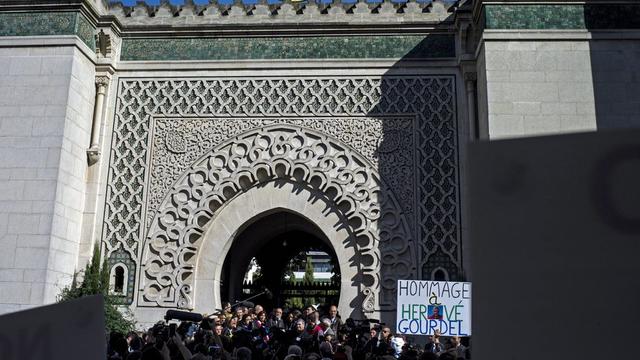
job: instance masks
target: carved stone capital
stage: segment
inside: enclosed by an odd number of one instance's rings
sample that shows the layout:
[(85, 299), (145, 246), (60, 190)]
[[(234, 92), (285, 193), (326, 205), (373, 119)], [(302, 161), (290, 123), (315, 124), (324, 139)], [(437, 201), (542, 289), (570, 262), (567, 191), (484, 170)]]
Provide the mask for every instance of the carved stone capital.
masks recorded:
[(101, 87), (101, 86), (106, 87), (109, 85), (110, 79), (108, 76), (96, 76), (95, 82), (96, 84), (96, 86)]
[(96, 147), (92, 147), (86, 150), (87, 156), (88, 165), (90, 166), (98, 162), (98, 161), (100, 157), (100, 152), (98, 148)]
[(464, 75), (464, 80), (467, 81), (477, 81), (477, 73), (475, 72), (465, 72)]

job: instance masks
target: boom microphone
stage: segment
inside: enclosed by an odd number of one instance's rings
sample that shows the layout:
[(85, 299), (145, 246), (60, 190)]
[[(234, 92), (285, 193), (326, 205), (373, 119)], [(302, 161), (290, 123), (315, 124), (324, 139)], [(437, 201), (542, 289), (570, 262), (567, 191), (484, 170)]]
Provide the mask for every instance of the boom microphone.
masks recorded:
[(244, 300), (238, 303), (238, 306), (242, 306), (248, 308), (252, 308), (256, 305), (253, 302)]
[(168, 321), (172, 319), (181, 321), (202, 322), (203, 318), (202, 314), (184, 311), (174, 310), (167, 310), (165, 317), (165, 320)]

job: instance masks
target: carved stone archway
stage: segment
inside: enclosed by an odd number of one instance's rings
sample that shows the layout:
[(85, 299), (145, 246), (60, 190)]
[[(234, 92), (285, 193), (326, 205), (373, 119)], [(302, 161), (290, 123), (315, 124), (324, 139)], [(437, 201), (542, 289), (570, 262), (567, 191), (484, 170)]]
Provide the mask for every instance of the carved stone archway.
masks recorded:
[[(335, 251), (341, 273), (341, 278), (339, 310), (341, 314), (346, 314), (355, 318), (362, 317), (361, 306), (365, 301), (373, 302), (372, 292), (367, 300), (361, 292), (358, 255), (347, 219), (343, 216), (330, 199), (318, 191), (287, 180), (274, 180), (253, 187), (237, 196), (221, 209), (212, 220), (204, 236), (195, 269), (195, 288), (193, 294), (193, 308), (207, 310), (214, 305), (219, 308), (222, 300), (220, 293), (220, 282), (224, 261), (232, 244), (243, 230), (259, 219), (275, 212), (286, 211), (302, 217), (317, 227), (328, 241), (330, 246), (340, 251)], [(357, 311), (352, 308), (355, 302)]]
[[(203, 236), (227, 206), (235, 206), (233, 200), (259, 186), (278, 180), (295, 184), (325, 198), (327, 203), (345, 220), (343, 226), (351, 234), (344, 248), (353, 245), (357, 263), (350, 266), (357, 270), (356, 284), (363, 296), (362, 309), (366, 315), (380, 309), (380, 298), (383, 292), (392, 292), (397, 279), (409, 276), (416, 270), (416, 260), (408, 224), (390, 188), (383, 183), (375, 168), (362, 156), (337, 140), (318, 132), (291, 125), (280, 124), (249, 131), (217, 147), (197, 160), (180, 178), (162, 203), (151, 224), (143, 251), (138, 306), (194, 308), (194, 290), (199, 273), (196, 269), (203, 240)], [(393, 300), (386, 297), (387, 306)]]

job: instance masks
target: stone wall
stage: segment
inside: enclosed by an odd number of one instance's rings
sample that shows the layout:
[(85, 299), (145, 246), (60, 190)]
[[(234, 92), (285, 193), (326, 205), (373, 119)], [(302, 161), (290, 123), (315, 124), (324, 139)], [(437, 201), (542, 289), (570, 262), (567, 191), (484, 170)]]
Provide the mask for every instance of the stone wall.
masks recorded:
[(591, 73), (589, 44), (585, 41), (485, 41), (483, 54), (486, 70), (486, 102), (488, 118), (488, 134), (491, 139), (596, 130), (593, 82)]
[(7, 312), (54, 301), (60, 287), (70, 282), (77, 263), (77, 252), (84, 196), (84, 180), (86, 169), (85, 150), (89, 141), (93, 100), (93, 64), (74, 46), (38, 47), (12, 47), (10, 41), (4, 41), (0, 52), (0, 246), (2, 250), (0, 254), (0, 312)]
[(49, 303), (58, 295), (60, 286), (69, 282), (69, 274), (78, 269), (78, 245), (82, 240), (81, 235), (85, 198), (87, 171), (87, 159), (86, 150), (89, 146), (90, 141), (95, 91), (95, 65), (77, 49), (74, 49), (71, 77), (60, 159), (54, 216), (52, 226), (50, 250), (49, 256), (50, 264), (47, 274), (47, 291), (44, 298), (44, 303)]
[[(640, 126), (637, 115), (640, 110), (640, 101), (636, 95), (640, 89), (640, 40), (516, 40), (510, 39), (498, 40), (494, 38), (485, 42), (478, 61), (479, 75), (479, 118), (487, 127), (488, 136), (492, 139), (589, 131), (600, 129), (630, 128)], [(487, 118), (483, 119), (483, 105), (486, 109)], [(486, 77), (486, 85), (482, 82), (482, 77)]]
[(488, 137), (493, 139), (609, 129), (639, 127), (640, 121), (635, 116), (640, 110), (640, 103), (635, 95), (640, 89), (639, 65), (640, 45), (640, 6), (627, 2), (589, 3), (575, 2), (524, 4), (515, 1), (489, 2), (478, 1), (475, 8), (478, 29), (482, 31), (478, 63), (480, 73), (478, 77), (486, 76), (486, 100), (481, 89), (479, 93), (480, 107), (487, 106), (485, 124), (488, 128)]
[(595, 104), (595, 112), (598, 129), (609, 129), (636, 128), (640, 127), (640, 79), (640, 36), (638, 39), (624, 40), (593, 39), (589, 42), (590, 60), (594, 90)]

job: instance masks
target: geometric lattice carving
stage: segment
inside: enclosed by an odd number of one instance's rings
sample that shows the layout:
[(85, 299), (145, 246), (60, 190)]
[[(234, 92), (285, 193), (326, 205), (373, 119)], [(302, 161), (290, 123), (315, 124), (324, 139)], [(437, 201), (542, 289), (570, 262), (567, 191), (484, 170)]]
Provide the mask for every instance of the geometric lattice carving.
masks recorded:
[[(195, 117), (205, 119), (230, 118), (254, 119), (259, 122), (268, 119), (302, 119), (348, 117), (384, 118), (395, 117), (414, 119), (414, 169), (404, 168), (405, 177), (415, 181), (412, 200), (402, 202), (404, 208), (408, 202), (414, 210), (415, 237), (423, 250), (417, 256), (422, 273), (416, 273), (416, 277), (428, 277), (434, 268), (446, 268), (451, 279), (462, 276), (460, 245), (458, 193), (458, 153), (455, 99), (455, 78), (451, 76), (408, 75), (377, 77), (369, 76), (273, 78), (133, 79), (121, 79), (118, 90), (111, 151), (103, 231), (103, 238), (109, 252), (121, 245), (139, 265), (141, 254), (140, 240), (144, 236), (149, 192), (148, 184), (151, 141), (150, 126), (162, 119)], [(402, 139), (383, 123), (381, 132), (383, 139), (377, 142), (376, 154), (380, 155), (394, 146), (392, 142)], [(394, 163), (393, 157), (377, 159), (378, 173), (383, 181), (389, 183), (390, 164)], [(183, 153), (184, 146), (174, 135), (167, 140), (175, 154), (188, 154), (190, 149)], [(339, 139), (350, 146), (350, 140)], [(368, 156), (362, 157), (374, 165)], [(399, 199), (402, 192), (396, 192)], [(394, 156), (400, 153), (389, 152)]]
[(223, 142), (248, 131), (276, 124), (289, 124), (308, 129), (313, 129), (330, 136), (355, 149), (380, 172), (382, 178), (392, 189), (413, 229), (414, 203), (414, 178), (406, 175), (415, 172), (414, 116), (409, 117), (395, 117), (373, 118), (364, 117), (298, 118), (264, 118), (260, 119), (216, 118), (211, 119), (197, 118), (159, 118), (154, 121), (153, 138), (153, 146), (147, 203), (147, 229), (159, 205), (178, 178), (195, 160)]
[[(191, 307), (191, 290), (194, 284), (194, 267), (201, 238), (206, 226), (219, 208), (239, 193), (256, 185), (276, 179), (291, 181), (321, 193), (330, 199), (348, 222), (360, 260), (358, 267), (362, 281), (362, 293), (379, 294), (381, 283), (392, 291), (398, 277), (405, 278), (416, 270), (410, 229), (390, 188), (381, 183), (376, 170), (356, 152), (349, 149), (334, 139), (314, 131), (293, 126), (275, 125), (269, 127), (247, 132), (215, 149), (196, 161), (175, 184), (170, 195), (165, 199), (152, 223), (143, 256), (144, 272), (141, 285), (145, 288), (137, 304), (187, 308)], [(363, 305), (364, 312), (372, 312), (378, 308), (376, 296), (369, 296)], [(384, 267), (393, 267), (393, 274), (381, 272)]]
[(434, 84), (428, 88), (432, 96), (421, 105), (420, 113), (427, 119), (419, 129), (418, 181), (419, 207), (419, 238), (423, 247), (422, 270), (423, 278), (428, 279), (436, 268), (446, 269), (450, 280), (462, 280), (462, 260), (459, 223), (460, 219), (459, 209), (458, 158), (457, 130), (453, 78), (448, 86), (439, 87)]

